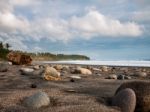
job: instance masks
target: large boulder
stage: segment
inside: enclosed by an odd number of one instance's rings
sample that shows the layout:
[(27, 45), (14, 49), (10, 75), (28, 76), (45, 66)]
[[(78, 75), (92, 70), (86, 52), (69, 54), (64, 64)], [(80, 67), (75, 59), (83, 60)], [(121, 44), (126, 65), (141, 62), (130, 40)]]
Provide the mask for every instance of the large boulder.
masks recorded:
[(134, 89), (134, 91), (136, 95), (136, 101), (137, 99), (136, 103), (136, 107), (135, 111), (138, 112), (150, 112), (150, 82), (144, 81), (131, 81), (133, 82), (128, 82), (124, 83), (117, 89), (116, 94), (118, 94), (118, 92), (126, 88), (131, 88), (133, 91)]
[(38, 108), (42, 107), (47, 106), (50, 104), (50, 100), (48, 96), (45, 92), (38, 92), (36, 93), (31, 96), (30, 96), (24, 100), (25, 107), (26, 106), (30, 108)]
[(115, 106), (117, 106), (121, 108), (121, 112), (134, 112), (136, 104), (136, 97), (135, 93), (132, 89), (128, 88), (124, 89), (118, 92), (114, 97), (112, 101), (112, 105)]
[(7, 70), (7, 65), (2, 63), (0, 63), (0, 72), (7, 72), (8, 68)]
[(44, 79), (49, 80), (60, 80), (60, 74), (55, 68), (47, 66), (45, 69), (44, 73), (43, 74)]
[(10, 62), (12, 62), (12, 64), (21, 65), (27, 64), (31, 64), (32, 60), (30, 56), (23, 54), (15, 52), (11, 52), (9, 53), (8, 53), (7, 57)]

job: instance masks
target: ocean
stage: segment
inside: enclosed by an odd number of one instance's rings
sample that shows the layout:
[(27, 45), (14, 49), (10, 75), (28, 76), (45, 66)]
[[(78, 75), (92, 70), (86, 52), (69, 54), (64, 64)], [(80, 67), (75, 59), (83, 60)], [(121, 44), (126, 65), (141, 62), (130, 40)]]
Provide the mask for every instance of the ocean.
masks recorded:
[(94, 60), (85, 61), (81, 60), (83, 61), (77, 60), (79, 61), (40, 61), (36, 63), (54, 64), (73, 64), (88, 65), (100, 65), (115, 66), (130, 66), (145, 67), (150, 67), (150, 61), (92, 61)]

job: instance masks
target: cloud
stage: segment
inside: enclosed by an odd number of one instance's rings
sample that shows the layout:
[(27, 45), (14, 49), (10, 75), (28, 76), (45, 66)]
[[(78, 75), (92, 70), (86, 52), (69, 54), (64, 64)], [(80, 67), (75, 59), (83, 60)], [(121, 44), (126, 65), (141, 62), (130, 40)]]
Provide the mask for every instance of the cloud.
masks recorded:
[(143, 22), (150, 22), (150, 12), (147, 10), (143, 11), (137, 11), (133, 13), (133, 15), (132, 19), (136, 21)]
[(6, 32), (11, 32), (9, 31), (13, 32), (17, 32), (15, 31), (20, 30), (24, 31), (26, 28), (28, 24), (28, 23), (24, 18), (18, 17), (11, 13), (12, 12), (1, 13), (0, 11), (0, 30)]
[[(54, 2), (51, 0), (47, 0), (43, 2), (42, 0), (1, 0), (0, 3), (0, 40), (2, 40), (8, 42), (12, 42), (13, 45), (12, 45), (14, 49), (20, 49), (27, 50), (29, 49), (24, 42), (25, 41), (30, 41), (35, 42), (44, 39), (54, 42), (60, 41), (66, 43), (71, 40), (76, 38), (81, 39), (79, 38), (86, 39), (90, 39), (96, 36), (119, 37), (126, 36), (133, 37), (141, 35), (143, 32), (140, 25), (137, 24), (133, 22), (122, 22), (116, 19), (115, 19), (108, 17), (101, 13), (95, 8), (91, 10), (87, 9), (85, 13), (84, 11), (79, 12), (77, 4), (76, 4), (74, 9), (74, 4), (69, 5), (68, 6), (68, 2), (63, 2), (59, 0), (54, 1)], [(56, 10), (55, 6), (62, 6)], [(35, 11), (39, 12), (34, 15), (33, 12)], [(47, 7), (51, 5), (51, 8)], [(79, 7), (79, 9), (84, 9), (80, 7)], [(31, 10), (26, 10), (27, 8)], [(52, 11), (49, 9), (53, 9)], [(19, 11), (17, 10), (22, 9)], [(79, 15), (81, 16), (76, 16)], [(16, 45), (15, 43), (16, 40)]]
[(10, 2), (12, 5), (21, 6), (27, 6), (32, 5), (40, 1), (41, 0), (10, 0)]
[(111, 18), (109, 18), (107, 17), (95, 10), (90, 10), (86, 15), (79, 17), (75, 16), (72, 18), (70, 23), (72, 28), (78, 31), (76, 32), (83, 35), (83, 36), (87, 36), (88, 38), (92, 38), (94, 36), (100, 36), (98, 35), (114, 37), (123, 36), (132, 36), (130, 37), (138, 36), (142, 34), (142, 30), (139, 25), (133, 22), (129, 22), (123, 23), (118, 20)]

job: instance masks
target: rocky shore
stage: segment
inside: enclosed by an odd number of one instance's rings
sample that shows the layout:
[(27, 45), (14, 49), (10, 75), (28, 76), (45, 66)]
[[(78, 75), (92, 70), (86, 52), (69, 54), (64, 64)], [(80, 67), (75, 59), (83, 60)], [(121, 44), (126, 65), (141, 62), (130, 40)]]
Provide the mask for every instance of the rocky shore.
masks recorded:
[[(0, 112), (122, 112), (141, 112), (149, 112), (150, 110), (150, 77), (150, 67), (132, 67), (94, 66), (80, 65), (42, 64), (34, 64), (26, 66), (24, 65), (11, 65), (11, 63), (6, 62), (4, 63), (0, 63)], [(133, 87), (129, 86), (118, 92), (116, 92), (120, 85), (131, 82), (132, 82), (134, 86), (134, 82), (137, 84)], [(144, 103), (138, 103), (142, 101)], [(140, 107), (137, 109), (137, 105)], [(141, 85), (139, 89), (139, 85)]]

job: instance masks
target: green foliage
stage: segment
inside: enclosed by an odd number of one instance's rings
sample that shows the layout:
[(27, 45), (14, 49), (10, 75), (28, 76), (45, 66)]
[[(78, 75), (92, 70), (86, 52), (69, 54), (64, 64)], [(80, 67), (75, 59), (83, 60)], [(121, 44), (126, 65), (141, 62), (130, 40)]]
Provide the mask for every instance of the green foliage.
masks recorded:
[[(33, 60), (43, 61), (47, 61), (62, 60), (90, 60), (90, 58), (86, 56), (82, 55), (72, 55), (58, 54), (54, 54), (46, 52), (44, 53), (39, 53), (41, 52), (35, 53), (31, 53), (19, 51), (14, 51), (22, 54), (30, 55), (31, 56)], [(0, 44), (0, 59), (6, 60), (6, 58), (7, 54), (11, 51), (9, 49), (11, 46), (7, 43), (4, 45), (1, 41)]]
[(9, 52), (9, 51), (10, 50), (6, 49), (2, 48), (4, 49), (0, 49), (0, 59), (2, 60), (6, 60), (6, 57)]
[(90, 60), (90, 58), (86, 56), (82, 55), (73, 55), (59, 54), (54, 54), (46, 52), (44, 53), (38, 53), (40, 52), (36, 53), (31, 53), (25, 52), (17, 51), (15, 52), (22, 53), (28, 55), (30, 55), (31, 56), (33, 60), (44, 61), (50, 61), (65, 60)]

